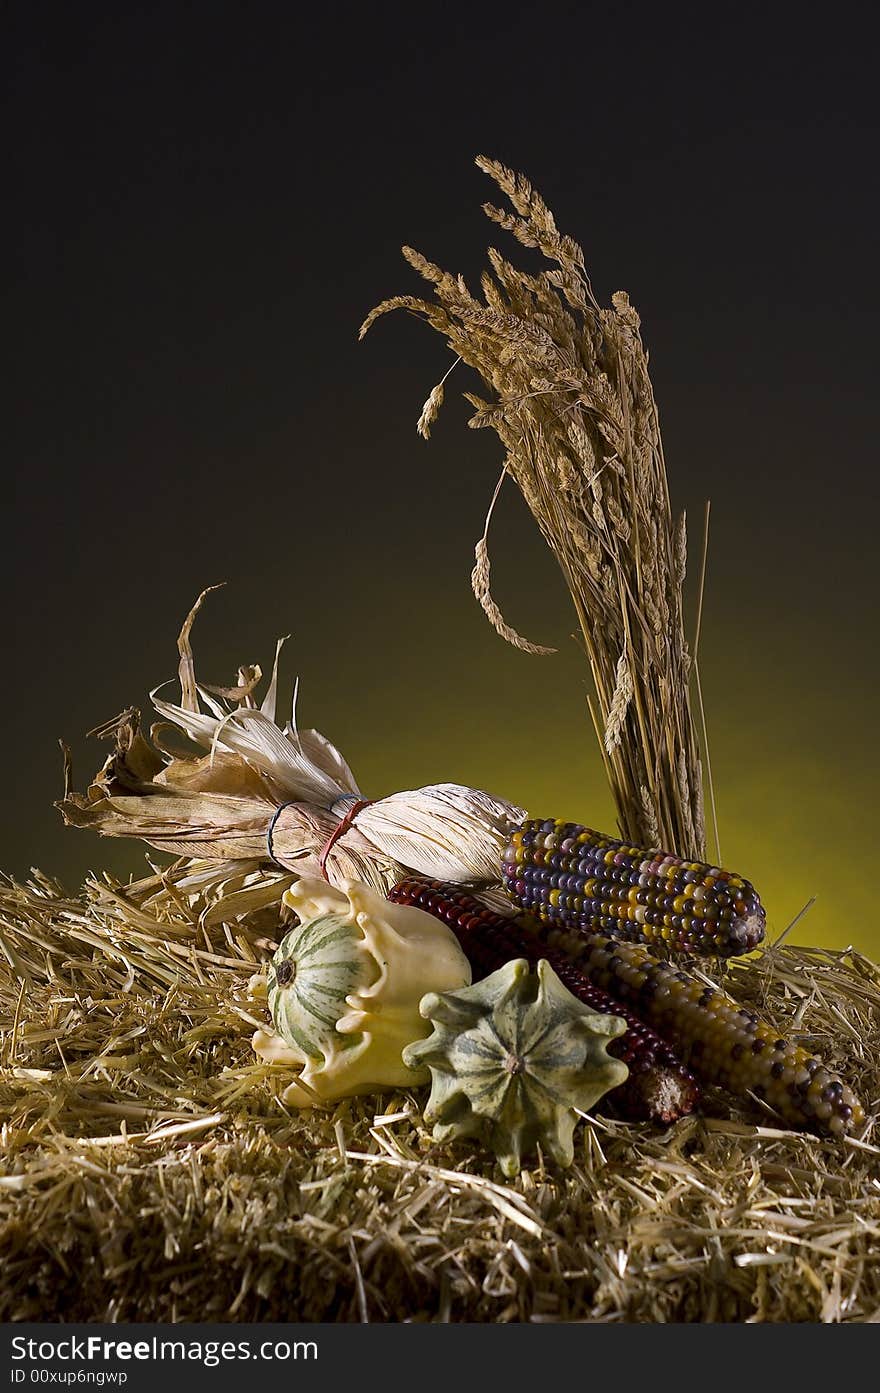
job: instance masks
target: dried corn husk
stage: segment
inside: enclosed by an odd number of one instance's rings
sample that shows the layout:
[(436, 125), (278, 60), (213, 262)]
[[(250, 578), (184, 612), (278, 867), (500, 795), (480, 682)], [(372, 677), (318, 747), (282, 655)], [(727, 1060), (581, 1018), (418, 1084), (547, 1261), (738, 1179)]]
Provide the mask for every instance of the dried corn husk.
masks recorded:
[[(189, 632), (203, 595), (188, 617), (178, 641), (181, 658), (181, 702), (170, 701), (152, 692), (152, 704), (162, 720), (146, 739), (133, 707), (95, 733), (113, 737), (116, 746), (84, 796), (69, 791), (59, 805), (67, 825), (88, 828), (106, 836), (140, 838), (159, 850), (200, 862), (243, 862), (262, 884), (275, 884), (279, 868), (303, 877), (321, 874), (323, 853), (344, 816), (363, 795), (345, 758), (320, 731), (297, 728), (294, 712), (283, 727), (275, 721), (278, 653), (267, 695), (260, 708), (254, 704), (252, 683), (243, 680), (237, 688), (209, 688), (196, 682)], [(326, 855), (326, 875), (334, 886), (357, 879), (383, 892), (411, 871), (447, 881), (488, 885), (498, 881), (501, 856), (511, 824), (523, 819), (526, 811), (491, 794), (452, 782), (397, 793), (363, 807)], [(198, 749), (191, 754), (168, 748), (167, 728), (186, 734)], [(247, 887), (250, 900), (258, 893), (254, 884)]]

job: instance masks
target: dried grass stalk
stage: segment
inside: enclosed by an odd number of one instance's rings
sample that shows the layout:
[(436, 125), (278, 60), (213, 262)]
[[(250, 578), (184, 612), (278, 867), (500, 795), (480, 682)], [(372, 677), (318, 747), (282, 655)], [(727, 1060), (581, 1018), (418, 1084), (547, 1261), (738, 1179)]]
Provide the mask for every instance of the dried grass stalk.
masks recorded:
[(491, 625), (505, 641), (524, 652), (536, 655), (548, 655), (556, 650), (535, 644), (518, 633), (505, 619), (491, 593), (490, 582), (490, 565), (487, 542), (485, 536), (478, 541), (475, 550), (475, 564), (471, 578), (473, 592)]
[[(552, 269), (530, 276), (489, 248), (492, 271), (483, 275), (481, 300), (464, 283), (405, 246), (404, 257), (433, 286), (434, 301), (399, 295), (375, 307), (361, 328), (362, 336), (383, 313), (405, 307), (441, 333), (457, 356), (480, 375), (490, 396), (466, 395), (476, 410), (470, 425), (495, 429), (506, 452), (506, 470), (518, 485), (564, 576), (574, 604), (599, 703), (596, 720), (622, 835), (637, 845), (660, 845), (699, 858), (705, 850), (699, 746), (689, 695), (690, 660), (683, 627), (682, 594), (686, 564), (686, 519), (672, 515), (659, 423), (638, 316), (624, 291), (613, 294), (611, 307), (601, 307), (593, 293), (580, 246), (558, 231), (552, 213), (527, 180), (495, 161), (480, 157), (477, 162), (509, 199), (513, 214), (485, 204), (486, 216), (552, 263)], [(499, 634), (527, 651), (542, 651), (519, 637), (497, 612), (488, 593), (488, 557), (485, 550), (474, 572), (478, 599)]]

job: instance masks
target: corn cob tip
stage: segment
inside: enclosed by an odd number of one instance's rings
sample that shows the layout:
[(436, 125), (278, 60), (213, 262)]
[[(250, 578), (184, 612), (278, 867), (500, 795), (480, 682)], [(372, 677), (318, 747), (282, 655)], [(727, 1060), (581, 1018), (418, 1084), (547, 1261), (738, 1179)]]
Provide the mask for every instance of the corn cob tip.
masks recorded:
[[(631, 1120), (648, 1121), (669, 1125), (693, 1112), (700, 1098), (700, 1091), (695, 1079), (684, 1070), (676, 1072), (667, 1067), (655, 1066), (645, 1070), (638, 1082), (638, 1090), (632, 1089), (632, 1095), (623, 1114)], [(628, 1085), (624, 1083), (618, 1091), (621, 1097), (626, 1093)]]
[(764, 939), (766, 924), (764, 911), (761, 909), (731, 920), (727, 927), (727, 943), (729, 947), (729, 956), (737, 956), (747, 953), (760, 945)]
[(731, 997), (720, 987), (707, 986), (705, 981), (653, 956), (645, 948), (609, 937), (551, 929), (547, 935), (550, 946), (571, 956), (578, 967), (603, 990), (623, 997), (671, 1044), (703, 1083), (720, 1085), (741, 1098), (756, 1095), (788, 1123), (837, 1136), (849, 1135), (865, 1123), (864, 1108), (850, 1087), (818, 1059)]
[(666, 852), (639, 849), (575, 823), (534, 819), (525, 821), (512, 835), (503, 856), (502, 873), (504, 887), (514, 903), (550, 927), (562, 926), (584, 932), (606, 932), (633, 942), (662, 943), (675, 950), (723, 957), (747, 953), (759, 945), (765, 936), (765, 912), (751, 882), (722, 868), (689, 861)]

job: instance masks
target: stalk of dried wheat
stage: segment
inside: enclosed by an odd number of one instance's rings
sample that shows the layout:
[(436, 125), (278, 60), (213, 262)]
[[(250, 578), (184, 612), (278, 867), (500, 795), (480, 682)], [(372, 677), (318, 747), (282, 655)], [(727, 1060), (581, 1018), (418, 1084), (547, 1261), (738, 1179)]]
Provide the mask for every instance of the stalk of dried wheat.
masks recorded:
[[(491, 397), (465, 394), (476, 410), (469, 425), (495, 429), (505, 450), (505, 472), (516, 482), (563, 574), (575, 608), (596, 694), (589, 707), (624, 837), (639, 845), (660, 845), (697, 858), (705, 851), (700, 747), (691, 708), (689, 685), (691, 661), (684, 633), (682, 599), (687, 549), (685, 516), (672, 513), (657, 411), (637, 314), (624, 291), (613, 294), (610, 308), (596, 301), (579, 245), (558, 231), (552, 213), (525, 177), (481, 156), (476, 161), (510, 200), (514, 213), (483, 205), (489, 218), (552, 263), (552, 268), (530, 276), (489, 248), (492, 272), (482, 276), (483, 299), (473, 296), (462, 279), (445, 272), (406, 246), (404, 258), (434, 287), (433, 301), (407, 295), (385, 300), (370, 313), (361, 329), (362, 337), (378, 317), (397, 307), (410, 310), (444, 335), (453, 352), (480, 375)], [(489, 592), (485, 533), (477, 546), (474, 587), (484, 611), (502, 636), (527, 651), (548, 652), (525, 641), (504, 621)], [(442, 397), (432, 392), (430, 418), (435, 420)]]

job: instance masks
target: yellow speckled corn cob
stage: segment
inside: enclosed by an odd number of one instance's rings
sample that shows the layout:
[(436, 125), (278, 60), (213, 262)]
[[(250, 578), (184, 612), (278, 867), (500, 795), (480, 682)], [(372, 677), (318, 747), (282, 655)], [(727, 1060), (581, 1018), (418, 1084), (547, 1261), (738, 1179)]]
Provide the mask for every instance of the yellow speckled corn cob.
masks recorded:
[(668, 963), (657, 960), (645, 948), (604, 936), (553, 929), (541, 935), (551, 946), (570, 955), (587, 978), (630, 1006), (664, 1038), (704, 1084), (718, 1084), (741, 1096), (754, 1093), (792, 1125), (810, 1127), (839, 1135), (852, 1131), (864, 1122), (864, 1109), (849, 1087), (806, 1050), (779, 1036), (777, 1031), (716, 987), (707, 987), (704, 982)]
[(505, 888), (515, 904), (546, 924), (591, 932), (607, 932), (635, 942), (662, 942), (675, 950), (722, 956), (746, 953), (764, 938), (765, 913), (753, 886), (741, 877), (722, 868), (686, 861), (667, 852), (638, 849), (586, 827), (557, 820), (528, 819), (513, 833), (504, 854), (502, 871)]

